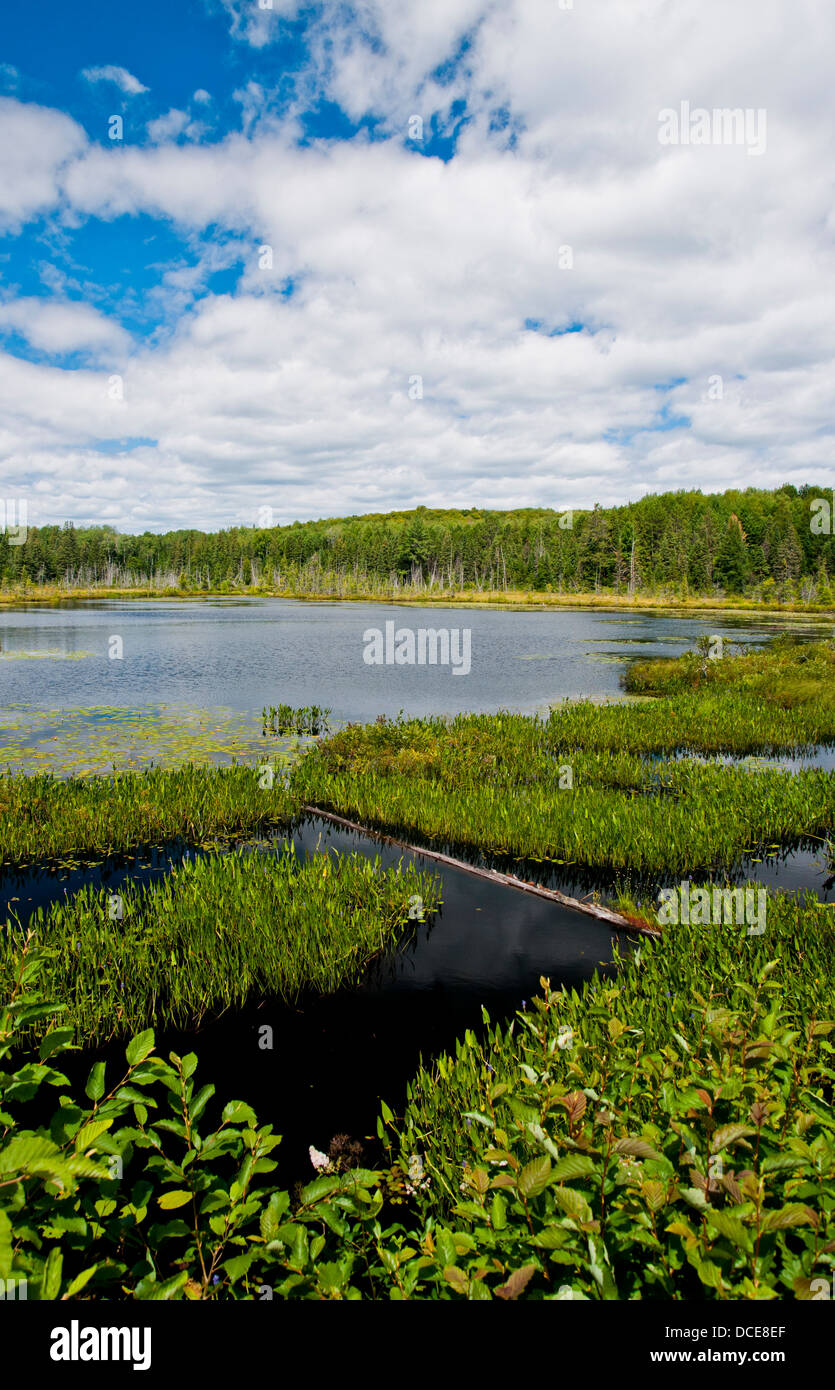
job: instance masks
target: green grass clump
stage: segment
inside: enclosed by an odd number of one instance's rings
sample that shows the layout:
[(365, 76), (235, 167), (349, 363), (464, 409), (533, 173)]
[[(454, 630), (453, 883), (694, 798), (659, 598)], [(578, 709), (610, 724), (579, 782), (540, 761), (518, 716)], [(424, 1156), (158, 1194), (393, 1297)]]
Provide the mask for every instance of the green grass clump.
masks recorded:
[(649, 660), (632, 663), (624, 678), (624, 685), (629, 692), (668, 695), (689, 689), (710, 692), (733, 690), (756, 698), (768, 705), (787, 709), (822, 704), (830, 721), (835, 719), (835, 643), (828, 641), (809, 642), (800, 635), (787, 633), (775, 638), (762, 650), (753, 652), (735, 649), (732, 644), (717, 645), (715, 658), (709, 655), (711, 639), (702, 637), (697, 652), (689, 652), (676, 659)]
[(0, 774), (0, 822), (3, 826), (0, 861), (5, 866), (17, 866), (44, 859), (101, 856), (181, 838), (198, 845), (214, 838), (248, 834), (289, 820), (297, 804), (284, 785), (280, 768), (268, 777), (257, 767), (212, 768), (189, 765), (176, 770), (151, 769), (143, 772), (121, 772), (109, 777), (59, 779), (47, 773), (29, 777)]
[[(112, 1036), (156, 1026), (192, 1027), (206, 1017), (260, 995), (277, 995), (291, 1001), (307, 990), (326, 994), (355, 979), (376, 955), (393, 944), (420, 898), (422, 912), (431, 913), (439, 898), (435, 881), (410, 866), (384, 872), (363, 857), (318, 854), (303, 862), (288, 851), (277, 855), (247, 852), (211, 856), (182, 864), (155, 887), (125, 889), (118, 898), (107, 890), (87, 887), (65, 902), (37, 912), (28, 922), (38, 944), (53, 951), (44, 971), (44, 990), (67, 1005), (67, 1021), (90, 1046)], [(0, 998), (6, 998), (13, 987), (21, 943), (21, 932), (8, 931), (0, 949)], [(122, 919), (111, 915), (116, 904)]]
[[(346, 728), (310, 751), (294, 771), (291, 784), (302, 800), (373, 826), (436, 842), (496, 855), (579, 863), (600, 868), (677, 872), (735, 864), (748, 851), (762, 845), (827, 836), (835, 809), (835, 774), (816, 770), (792, 772), (734, 766), (711, 766), (692, 759), (650, 762), (627, 750), (579, 747), (576, 732), (558, 720), (502, 714), (397, 721), (383, 725)], [(627, 726), (639, 710), (615, 708), (606, 712)], [(593, 723), (601, 712), (591, 705), (570, 710)]]
[(835, 777), (832, 773), (704, 765), (701, 754), (776, 754), (835, 739), (835, 648), (826, 643), (795, 644), (786, 638), (762, 653), (711, 660), (706, 650), (671, 662), (642, 663), (629, 681), (634, 688), (670, 691), (665, 698), (634, 705), (563, 704), (545, 719), (508, 713), (387, 721), (366, 727), (350, 726), (317, 744), (293, 771), (291, 785), (304, 801), (345, 814), (372, 826), (488, 854), (589, 865), (596, 868), (673, 873), (735, 865), (748, 852), (769, 844), (828, 838), (835, 815)]
[(262, 713), (263, 735), (303, 735), (318, 736), (328, 731), (332, 709), (315, 705), (296, 708), (283, 703), (276, 707), (264, 707)]

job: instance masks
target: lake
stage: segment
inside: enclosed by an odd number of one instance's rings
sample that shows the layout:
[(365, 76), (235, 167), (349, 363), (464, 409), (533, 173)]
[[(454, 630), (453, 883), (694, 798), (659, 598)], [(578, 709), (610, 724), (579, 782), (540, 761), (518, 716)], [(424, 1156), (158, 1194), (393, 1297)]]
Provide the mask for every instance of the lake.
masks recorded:
[[(570, 697), (621, 698), (619, 677), (629, 658), (678, 655), (706, 632), (740, 643), (759, 643), (779, 626), (773, 621), (609, 611), (467, 609), (255, 598), (200, 601), (96, 601), (71, 603), (55, 608), (32, 605), (0, 611), (0, 767), (82, 772), (190, 757), (223, 762), (259, 752), (262, 708), (277, 704), (329, 706), (335, 722), (374, 720), (378, 716), (448, 714), (504, 708), (531, 713)], [(368, 631), (398, 635), (404, 628), (416, 636), (423, 630), (469, 631), (469, 672), (448, 665), (368, 664)]]

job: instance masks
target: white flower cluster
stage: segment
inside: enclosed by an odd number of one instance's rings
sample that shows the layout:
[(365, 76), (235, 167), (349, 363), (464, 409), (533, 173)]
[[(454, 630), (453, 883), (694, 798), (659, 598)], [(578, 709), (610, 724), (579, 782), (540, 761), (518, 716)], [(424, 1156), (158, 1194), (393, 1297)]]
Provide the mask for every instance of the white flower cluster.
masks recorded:
[(418, 1154), (412, 1154), (409, 1159), (408, 1170), (408, 1180), (406, 1184), (406, 1192), (414, 1196), (417, 1192), (427, 1190), (431, 1185), (429, 1176), (425, 1172), (423, 1157)]
[(328, 1155), (318, 1150), (313, 1145), (309, 1145), (309, 1154), (312, 1165), (317, 1172), (321, 1174), (326, 1174), (334, 1171), (334, 1167)]

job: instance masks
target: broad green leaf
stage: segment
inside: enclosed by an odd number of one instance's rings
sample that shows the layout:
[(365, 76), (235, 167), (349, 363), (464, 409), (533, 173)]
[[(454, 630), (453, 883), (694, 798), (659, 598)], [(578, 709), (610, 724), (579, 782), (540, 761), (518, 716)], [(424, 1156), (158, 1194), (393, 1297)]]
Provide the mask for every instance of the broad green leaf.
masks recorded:
[(154, 1029), (147, 1029), (131, 1039), (126, 1048), (126, 1059), (130, 1067), (140, 1065), (150, 1054), (155, 1046)]
[(183, 1206), (191, 1200), (192, 1194), (190, 1191), (181, 1189), (166, 1192), (157, 1199), (160, 1207), (165, 1210), (172, 1210)]
[(85, 1089), (85, 1093), (92, 1102), (98, 1102), (105, 1094), (105, 1061), (98, 1061), (93, 1066), (89, 1074)]
[(546, 1154), (529, 1162), (522, 1170), (518, 1177), (517, 1184), (519, 1192), (526, 1198), (536, 1197), (544, 1191), (551, 1179), (552, 1169), (551, 1160)]
[(40, 1296), (42, 1301), (53, 1301), (57, 1299), (60, 1292), (63, 1262), (63, 1254), (59, 1248), (53, 1247), (49, 1252), (45, 1261), (41, 1281), (41, 1289)]

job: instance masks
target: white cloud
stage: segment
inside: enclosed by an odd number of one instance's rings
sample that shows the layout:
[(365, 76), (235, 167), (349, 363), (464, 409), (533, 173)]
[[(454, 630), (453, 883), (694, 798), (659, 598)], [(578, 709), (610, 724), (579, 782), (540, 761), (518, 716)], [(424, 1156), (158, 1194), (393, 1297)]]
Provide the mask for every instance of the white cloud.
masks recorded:
[(81, 76), (89, 83), (108, 82), (118, 86), (126, 95), (136, 95), (147, 92), (149, 89), (123, 67), (114, 65), (105, 65), (83, 69)]
[(49, 300), (32, 297), (26, 297), (0, 303), (0, 328), (15, 330), (27, 340), (32, 347), (52, 354), (64, 354), (86, 349), (125, 349), (129, 342), (128, 336), (117, 323), (87, 304), (66, 300)]
[(278, 18), (294, 16), (299, 8), (299, 0), (219, 0), (220, 5), (230, 18), (229, 32), (234, 39), (244, 41), (256, 49), (264, 47), (277, 37), (278, 27), (275, 22)]
[(189, 139), (199, 139), (206, 129), (201, 123), (192, 121), (188, 113), (173, 107), (164, 115), (148, 122), (147, 127), (149, 137), (153, 143), (158, 144), (170, 140), (174, 140), (181, 135), (185, 135)]
[(0, 97), (0, 225), (16, 231), (25, 221), (54, 205), (58, 197), (58, 178), (63, 167), (86, 146), (86, 136), (79, 125), (63, 113), (30, 103), (24, 104), (10, 98)]
[[(152, 147), (87, 145), (79, 128), (58, 113), (6, 103), (28, 154), (0, 184), (18, 219), (54, 204), (67, 219), (153, 215), (179, 227), (188, 252), (149, 296), (165, 313), (167, 333), (133, 343), (100, 340), (99, 371), (69, 372), (3, 359), (0, 400), (5, 425), (3, 474), (53, 519), (106, 517), (124, 526), (215, 525), (253, 519), (262, 504), (284, 519), (412, 505), (576, 505), (623, 500), (650, 490), (833, 480), (831, 406), (835, 359), (835, 287), (829, 138), (835, 101), (828, 69), (835, 19), (823, 0), (802, 0), (790, 11), (777, 1), (611, 0), (605, 15), (583, 0), (567, 11), (534, 0), (364, 1), (350, 25), (347, 8), (328, 7), (313, 35), (314, 64), (300, 86), (338, 99), (351, 114), (380, 116), (388, 138), (298, 144), (300, 104), (279, 121), (262, 77), (241, 87), (242, 130), (214, 143), (173, 144), (191, 118), (175, 109), (150, 124)], [(706, 106), (767, 107), (769, 151), (757, 160), (734, 147), (661, 147), (657, 112), (683, 100)], [(409, 115), (447, 119), (454, 99), (466, 99), (469, 119), (453, 159), (422, 158), (406, 137)], [(245, 265), (235, 293), (195, 298), (211, 271), (229, 266), (240, 250)], [(132, 437), (159, 441), (116, 456), (96, 451), (97, 441)], [(225, 4), (242, 39), (258, 15), (276, 14)], [(107, 377), (124, 373), (124, 401), (108, 398)], [(562, 246), (573, 248), (573, 269), (559, 268)], [(273, 270), (258, 268), (262, 246), (272, 250)], [(711, 399), (708, 383), (723, 377), (723, 399)], [(423, 380), (423, 399), (410, 399), (410, 379)], [(579, 322), (587, 331), (547, 336)]]

